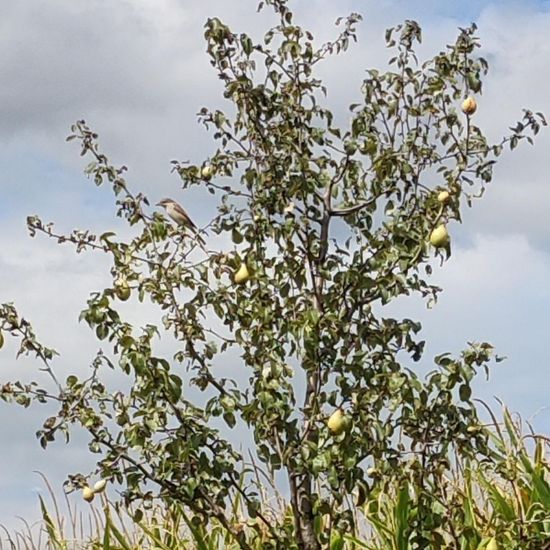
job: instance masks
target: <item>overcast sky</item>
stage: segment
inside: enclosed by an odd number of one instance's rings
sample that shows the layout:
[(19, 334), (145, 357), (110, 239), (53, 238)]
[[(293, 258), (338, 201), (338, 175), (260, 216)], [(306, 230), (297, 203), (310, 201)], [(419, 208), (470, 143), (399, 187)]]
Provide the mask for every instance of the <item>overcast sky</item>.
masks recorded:
[[(68, 231), (76, 227), (102, 231), (112, 228), (114, 209), (109, 189), (98, 189), (81, 174), (85, 163), (79, 156), (77, 144), (64, 142), (72, 122), (83, 117), (100, 135), (101, 147), (115, 163), (129, 166), (128, 180), (133, 189), (145, 191), (153, 202), (166, 195), (181, 198), (177, 176), (170, 175), (170, 159), (201, 161), (216, 150), (212, 140), (195, 119), (199, 107), (220, 105), (221, 87), (204, 51), (203, 26), (207, 17), (218, 16), (238, 32), (248, 31), (258, 38), (275, 22), (269, 11), (256, 15), (257, 0), (19, 0), (1, 3), (0, 38), (0, 302), (13, 301), (24, 316), (32, 321), (40, 339), (62, 353), (55, 366), (62, 374), (72, 370), (83, 375), (98, 345), (88, 328), (75, 322), (90, 292), (110, 283), (106, 257), (75, 253), (43, 238), (29, 239), (24, 218), (34, 213)], [(432, 311), (413, 303), (400, 303), (399, 313), (422, 320), (430, 354), (461, 349), (467, 341), (488, 340), (508, 359), (493, 370), (490, 381), (476, 384), (477, 395), (496, 405), (495, 395), (545, 433), (550, 433), (548, 347), (550, 336), (550, 186), (548, 171), (550, 132), (542, 130), (533, 148), (525, 144), (502, 158), (486, 196), (464, 215), (464, 225), (452, 227), (453, 257), (433, 278), (445, 291)], [(492, 140), (500, 138), (521, 116), (524, 107), (550, 114), (550, 2), (527, 1), (362, 1), (298, 0), (292, 3), (299, 23), (313, 31), (320, 42), (335, 36), (334, 20), (355, 10), (363, 15), (358, 44), (323, 67), (332, 109), (343, 114), (348, 104), (358, 99), (365, 68), (384, 66), (388, 56), (384, 46), (384, 29), (408, 19), (416, 19), (423, 28), (422, 56), (437, 53), (456, 38), (457, 28), (475, 21), (490, 68), (475, 120)], [(58, 444), (42, 452), (34, 435), (47, 413), (39, 408), (23, 410), (0, 403), (2, 455), (0, 463), (0, 525), (21, 526), (18, 515), (30, 521), (38, 518), (37, 490), (43, 486), (33, 470), (43, 471), (60, 493), (65, 473), (94, 465), (79, 437), (69, 446)], [(27, 360), (14, 361), (14, 347), (8, 342), (0, 354), (0, 382), (18, 377), (37, 378), (36, 364)], [(205, 209), (194, 203), (189, 208), (198, 223), (207, 221)]]

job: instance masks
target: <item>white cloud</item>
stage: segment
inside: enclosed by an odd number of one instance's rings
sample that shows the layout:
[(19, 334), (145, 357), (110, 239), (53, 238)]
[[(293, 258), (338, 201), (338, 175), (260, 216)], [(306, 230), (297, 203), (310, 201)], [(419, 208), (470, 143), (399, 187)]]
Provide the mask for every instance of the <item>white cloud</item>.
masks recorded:
[(550, 259), (532, 247), (523, 235), (509, 235), (504, 237), (488, 236), (476, 233), (473, 248), (459, 249), (446, 268), (438, 274), (443, 286), (448, 289), (449, 294), (460, 296), (468, 295), (474, 300), (484, 301), (504, 298), (509, 293), (515, 290), (521, 292), (530, 288), (525, 284), (528, 280), (529, 286), (541, 289), (541, 298), (549, 298), (550, 294), (543, 283), (547, 280), (550, 273)]

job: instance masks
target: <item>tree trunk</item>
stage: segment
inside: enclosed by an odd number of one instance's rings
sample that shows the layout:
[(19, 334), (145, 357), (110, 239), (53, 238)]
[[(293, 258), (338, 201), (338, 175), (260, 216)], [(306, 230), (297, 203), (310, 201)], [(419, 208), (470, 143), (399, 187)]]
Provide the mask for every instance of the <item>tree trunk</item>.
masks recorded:
[(298, 546), (302, 550), (321, 550), (321, 546), (315, 534), (314, 525), (314, 516), (312, 508), (311, 477), (309, 474), (296, 475), (292, 472), (289, 472), (289, 476), (293, 514)]

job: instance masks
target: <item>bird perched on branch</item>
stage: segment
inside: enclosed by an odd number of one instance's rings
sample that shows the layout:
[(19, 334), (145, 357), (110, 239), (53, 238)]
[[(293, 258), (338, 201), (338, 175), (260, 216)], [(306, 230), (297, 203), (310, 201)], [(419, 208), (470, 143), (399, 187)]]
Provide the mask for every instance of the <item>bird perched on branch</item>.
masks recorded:
[(158, 202), (157, 205), (163, 207), (170, 218), (179, 226), (186, 229), (191, 229), (195, 234), (200, 242), (204, 245), (205, 243), (204, 239), (199, 235), (199, 231), (197, 227), (191, 219), (183, 207), (171, 198), (165, 198)]

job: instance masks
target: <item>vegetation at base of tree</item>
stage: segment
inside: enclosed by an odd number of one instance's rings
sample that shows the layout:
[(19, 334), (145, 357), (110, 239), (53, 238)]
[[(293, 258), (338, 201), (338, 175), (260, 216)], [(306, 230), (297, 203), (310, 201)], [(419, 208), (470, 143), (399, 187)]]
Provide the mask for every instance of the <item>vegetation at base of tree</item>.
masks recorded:
[[(504, 408), (498, 425), (491, 411), (491, 446), (497, 457), (496, 465), (459, 460), (447, 469), (443, 477), (445, 488), (444, 499), (431, 502), (433, 530), (431, 543), (426, 548), (477, 550), (488, 548), (489, 542), (496, 541), (496, 548), (503, 550), (544, 550), (550, 539), (550, 464), (545, 450), (550, 440), (525, 429), (518, 418), (514, 419)], [(238, 549), (223, 526), (215, 520), (206, 523), (182, 506), (174, 505), (168, 510), (160, 502), (147, 509), (139, 523), (134, 522), (132, 513), (110, 500), (106, 494), (91, 506), (79, 504), (74, 497), (66, 501), (66, 511), (57, 503), (53, 489), (46, 481), (52, 503), (48, 506), (45, 499), (40, 499), (42, 522), (16, 533), (5, 530), (0, 534), (0, 550), (87, 549), (137, 550), (151, 548), (170, 550), (220, 549)], [(409, 548), (419, 504), (415, 481), (394, 478), (376, 488), (361, 505), (351, 504), (355, 527), (346, 534), (330, 533), (330, 548), (348, 550), (390, 550)], [(252, 548), (261, 550), (269, 536), (258, 520), (250, 519), (241, 499), (236, 499), (227, 513), (228, 520), (237, 529), (246, 533)], [(259, 475), (258, 483), (262, 496), (262, 513), (292, 528), (292, 513), (282, 496), (274, 492), (274, 482)], [(330, 519), (326, 514), (318, 526), (330, 532)]]
[[(540, 437), (535, 459), (516, 454), (510, 471), (502, 434), (482, 424), (470, 387), (475, 375), (501, 361), (489, 343), (469, 343), (460, 354), (437, 354), (431, 371), (421, 379), (414, 364), (426, 360), (419, 321), (390, 317), (385, 306), (402, 297), (417, 295), (433, 306), (441, 289), (430, 281), (436, 258), (443, 265), (452, 252), (452, 235), (464, 207), (483, 195), (498, 157), (524, 139), (531, 144), (545, 119), (527, 109), (508, 135), (491, 144), (475, 121), (483, 106), (462, 105), (465, 98), (480, 93), (488, 65), (477, 53), (476, 25), (461, 29), (455, 43), (422, 64), (414, 51), (422, 30), (413, 20), (388, 30), (385, 37), (390, 52), (389, 71), (368, 70), (357, 102), (350, 106), (349, 126), (341, 129), (326, 104), (326, 91), (316, 69), (328, 56), (343, 53), (356, 38), (357, 13), (339, 21), (341, 32), (334, 41), (317, 46), (311, 33), (296, 24), (286, 0), (267, 0), (258, 6), (272, 9), (278, 23), (257, 43), (213, 17), (204, 25), (207, 50), (233, 114), (202, 108), (198, 118), (213, 135), (218, 147), (204, 162), (173, 161), (184, 191), (198, 185), (211, 194), (217, 214), (194, 234), (150, 206), (148, 198), (128, 184), (125, 166), (115, 167), (100, 149), (97, 134), (82, 120), (73, 125), (70, 137), (90, 161), (85, 171), (97, 186), (111, 185), (120, 217), (128, 222), (132, 236), (122, 240), (111, 230), (99, 235), (78, 228), (66, 235), (37, 216), (27, 218), (30, 235), (43, 234), (84, 251), (109, 255), (113, 285), (92, 293), (81, 316), (102, 343), (86, 378), (73, 373), (60, 382), (55, 370), (56, 351), (40, 343), (28, 321), (9, 303), (0, 305), (0, 331), (7, 341), (18, 340), (18, 355), (35, 355), (52, 386), (14, 382), (0, 383), (0, 399), (27, 407), (34, 402), (58, 404), (57, 412), (45, 421), (37, 436), (43, 448), (60, 436), (68, 441), (75, 425), (88, 432), (90, 452), (98, 455), (95, 475), (120, 491), (116, 506), (159, 547), (165, 535), (146, 510), (166, 510), (186, 525), (198, 548), (223, 547), (314, 550), (376, 544), (393, 549), (439, 547), (483, 548), (493, 536), (504, 544), (537, 544), (547, 532), (547, 485)], [(125, 316), (130, 306), (162, 312), (162, 323), (134, 327)], [(89, 475), (77, 472), (68, 475), (66, 491), (82, 490), (92, 504), (103, 498), (90, 488)], [(106, 508), (101, 545), (126, 547)], [(245, 431), (252, 435), (252, 461), (227, 433)], [(497, 501), (499, 509), (478, 518), (474, 486), (488, 509)], [(524, 494), (511, 477), (520, 468), (530, 481)], [(274, 514), (266, 499), (273, 493), (284, 501)], [(505, 413), (506, 436), (516, 448), (510, 418)], [(125, 376), (126, 386), (114, 385), (111, 369)], [(509, 492), (501, 494), (495, 480), (510, 480)], [(229, 378), (229, 365), (241, 365), (240, 376)], [(364, 522), (375, 537), (360, 538)], [(44, 506), (50, 538), (56, 532)], [(500, 530), (499, 514), (505, 514), (507, 527)], [(167, 342), (174, 343), (174, 354), (166, 354)]]

